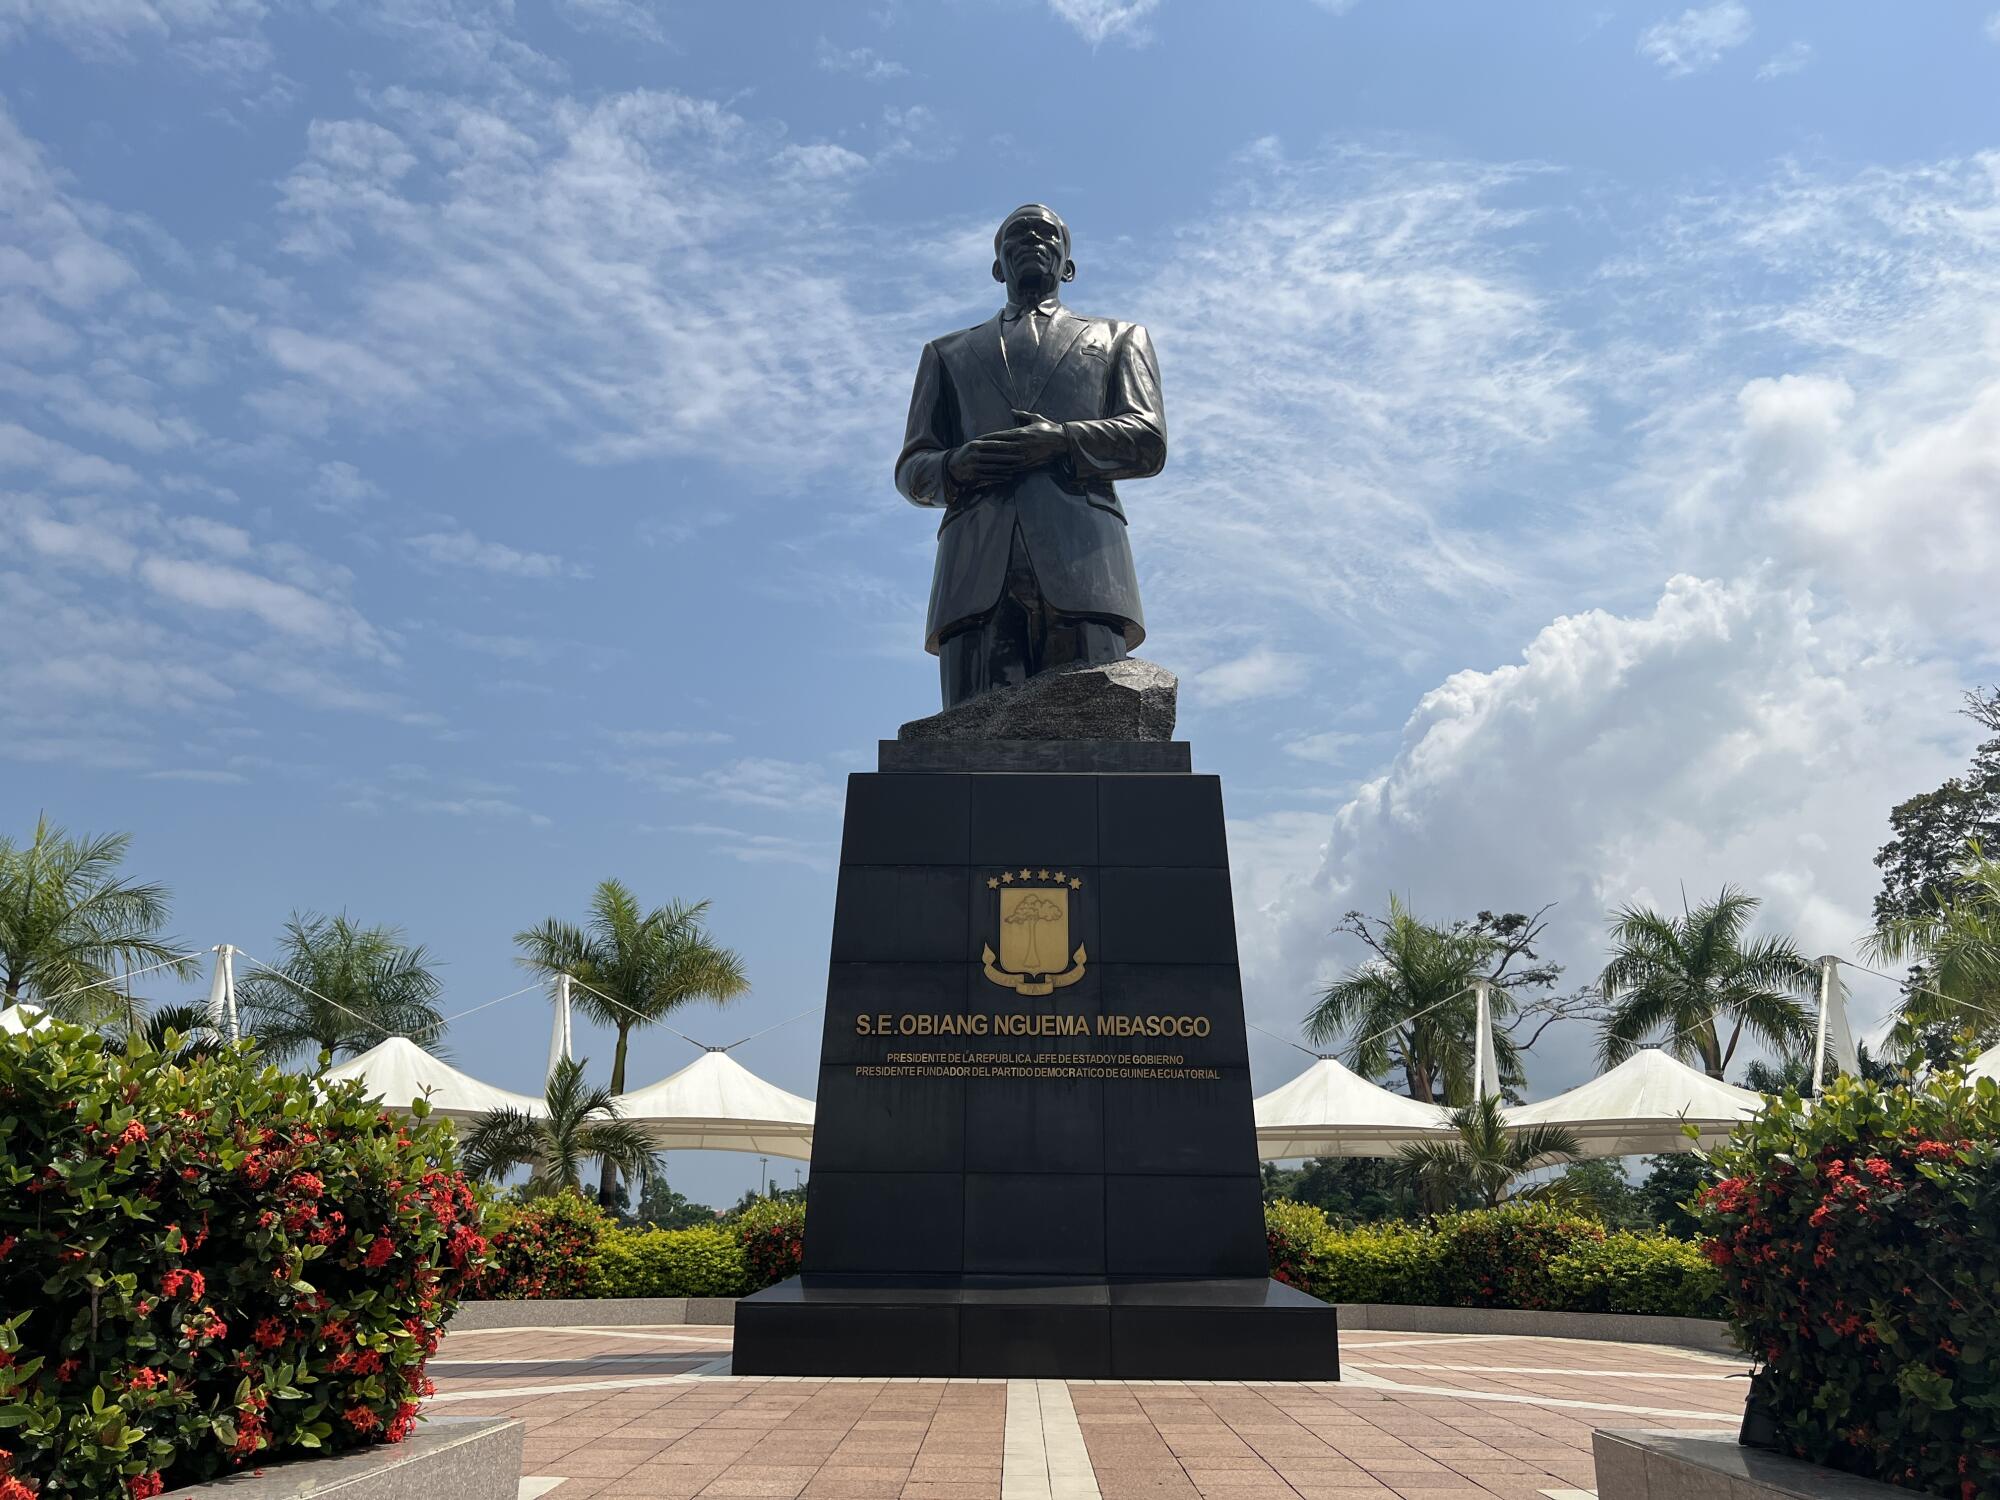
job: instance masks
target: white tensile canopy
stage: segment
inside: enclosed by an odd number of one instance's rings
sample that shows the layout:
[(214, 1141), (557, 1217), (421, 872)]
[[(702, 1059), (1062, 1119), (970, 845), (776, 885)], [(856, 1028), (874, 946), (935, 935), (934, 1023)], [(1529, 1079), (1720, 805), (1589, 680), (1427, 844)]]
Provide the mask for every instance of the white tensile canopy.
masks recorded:
[(621, 1117), (645, 1128), (657, 1148), (727, 1150), (801, 1160), (810, 1160), (814, 1102), (790, 1093), (753, 1074), (720, 1049), (710, 1049), (686, 1067), (654, 1084), (616, 1097)]
[(1381, 1088), (1331, 1058), (1323, 1056), (1290, 1082), (1253, 1101), (1259, 1158), (1270, 1161), (1307, 1157), (1394, 1156), (1402, 1147), (1450, 1132), (1449, 1111)]
[[(1673, 1152), (1722, 1144), (1736, 1125), (1760, 1113), (1767, 1103), (1765, 1095), (1716, 1080), (1658, 1050), (1646, 1049), (1586, 1083), (1544, 1101), (1506, 1110), (1506, 1121), (1512, 1126), (1557, 1125), (1574, 1132), (1586, 1156), (1615, 1156)], [(1683, 1123), (1697, 1127), (1700, 1139), (1691, 1142), (1682, 1132)]]
[(1986, 1077), (2000, 1083), (2000, 1044), (1977, 1056), (1966, 1068), (1968, 1079), (1975, 1080)]
[(347, 1062), (329, 1069), (326, 1076), (334, 1080), (361, 1079), (371, 1095), (396, 1108), (407, 1110), (411, 1101), (428, 1094), (433, 1113), (451, 1122), (468, 1121), (495, 1110), (509, 1108), (539, 1117), (548, 1114), (543, 1100), (489, 1085), (449, 1065), (406, 1037), (392, 1037)]

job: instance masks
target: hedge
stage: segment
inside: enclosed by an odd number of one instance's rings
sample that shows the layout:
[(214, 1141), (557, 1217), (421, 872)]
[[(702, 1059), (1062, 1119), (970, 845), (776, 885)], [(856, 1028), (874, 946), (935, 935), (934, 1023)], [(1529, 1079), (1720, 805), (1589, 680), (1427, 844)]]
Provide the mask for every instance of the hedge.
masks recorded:
[(491, 1264), (470, 1295), (485, 1299), (669, 1297), (731, 1297), (744, 1295), (798, 1272), (802, 1244), (804, 1205), (785, 1200), (760, 1201), (727, 1222), (678, 1230), (621, 1228), (593, 1202), (567, 1192), (493, 1208), (489, 1214), (493, 1245)]
[(1798, 1457), (1957, 1500), (2000, 1495), (2000, 1086), (1952, 1074), (1924, 1090), (1892, 1089), (1843, 1077), (1810, 1106), (1789, 1093), (1739, 1130), (1716, 1158), (1722, 1179), (1701, 1193), (1700, 1217), (1725, 1286), (1729, 1321), (1762, 1365), (1752, 1389), (1775, 1423), (1779, 1444)]
[(485, 1249), (474, 1194), (454, 1168), (452, 1134), (440, 1125), (396, 1119), (365, 1099), (360, 1085), (291, 1075), (260, 1063), (248, 1045), (189, 1061), (144, 1048), (110, 1054), (96, 1032), (52, 1022), (27, 1035), (0, 1036), (0, 1431), (0, 1500), (149, 1495), (307, 1449), (339, 1450), (406, 1438), (430, 1385), (423, 1367)]
[(1659, 1234), (1609, 1232), (1595, 1222), (1537, 1204), (1446, 1215), (1422, 1224), (1391, 1222), (1342, 1230), (1333, 1228), (1318, 1209), (1281, 1200), (1266, 1207), (1266, 1225), (1273, 1275), (1327, 1301), (1411, 1305), (1517, 1308), (1720, 1317), (1719, 1280), (1697, 1246)]

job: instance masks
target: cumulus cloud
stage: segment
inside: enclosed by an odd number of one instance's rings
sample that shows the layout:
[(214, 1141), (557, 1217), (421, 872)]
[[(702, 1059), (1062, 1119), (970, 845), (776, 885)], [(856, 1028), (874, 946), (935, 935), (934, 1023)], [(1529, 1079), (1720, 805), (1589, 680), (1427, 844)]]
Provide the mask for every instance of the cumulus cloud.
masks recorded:
[(1671, 77), (1685, 76), (1716, 64), (1725, 53), (1746, 43), (1754, 32), (1753, 20), (1747, 8), (1737, 0), (1721, 0), (1718, 4), (1684, 10), (1679, 16), (1661, 20), (1642, 33), (1637, 44), (1640, 54), (1655, 62)]
[[(1820, 615), (1810, 593), (1761, 573), (1732, 582), (1676, 576), (1648, 612), (1622, 616), (1597, 609), (1559, 618), (1531, 639), (1517, 663), (1452, 675), (1423, 697), (1405, 725), (1397, 753), (1320, 828), (1324, 851), (1311, 850), (1298, 829), (1293, 852), (1313, 858), (1279, 893), (1252, 891), (1261, 952), (1274, 960), (1259, 991), (1273, 997), (1267, 1022), (1293, 1027), (1313, 986), (1355, 955), (1334, 951), (1325, 937), (1341, 909), (1381, 909), (1391, 891), (1440, 921), (1496, 906), (1559, 902), (1550, 950), (1586, 977), (1602, 959), (1602, 914), (1616, 904), (1677, 905), (1682, 886), (1696, 896), (1737, 881), (1766, 899), (1765, 920), (1812, 951), (1848, 952), (1868, 923), (1878, 818), (1860, 817), (1944, 776), (1957, 758), (1942, 746), (1912, 739), (1906, 725), (1934, 721), (1954, 690), (1954, 673), (1871, 630)], [(1591, 1039), (1581, 1033), (1556, 1046), (1549, 1063), (1579, 1070)]]

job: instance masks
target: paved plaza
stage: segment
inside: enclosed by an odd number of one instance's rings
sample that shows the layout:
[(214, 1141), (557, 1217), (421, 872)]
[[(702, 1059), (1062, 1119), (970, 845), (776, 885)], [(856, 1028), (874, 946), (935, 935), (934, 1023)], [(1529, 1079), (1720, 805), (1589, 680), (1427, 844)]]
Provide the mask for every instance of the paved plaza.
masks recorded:
[(1360, 1332), (1342, 1336), (1343, 1382), (1326, 1384), (731, 1377), (729, 1329), (702, 1325), (639, 1328), (490, 1329), (449, 1334), (432, 1367), (440, 1388), (430, 1415), (514, 1415), (529, 1423), (522, 1497), (808, 1497), (921, 1500), (1196, 1500), (1365, 1500), (1370, 1497), (1578, 1500), (1594, 1493), (1590, 1443), (1593, 1427), (1733, 1429), (1742, 1415), (1743, 1363), (1689, 1350), (1544, 1338)]

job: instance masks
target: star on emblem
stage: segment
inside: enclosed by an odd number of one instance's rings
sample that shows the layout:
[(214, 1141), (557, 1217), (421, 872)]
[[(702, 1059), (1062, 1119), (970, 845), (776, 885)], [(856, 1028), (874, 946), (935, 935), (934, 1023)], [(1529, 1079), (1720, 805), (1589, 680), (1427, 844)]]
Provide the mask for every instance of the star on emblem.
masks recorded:
[(1032, 878), (1032, 873), (1030, 869), (1023, 867), (1019, 873), (1019, 879), (1026, 880)]
[(1065, 872), (1058, 870), (1053, 877), (1057, 883), (1063, 883), (1067, 878)]
[(999, 879), (989, 878), (986, 883), (989, 889), (997, 889), (1000, 883)]
[[(1012, 883), (1014, 879), (1012, 872), (1004, 872), (999, 878), (1000, 883)], [(993, 886), (994, 882), (989, 879), (989, 887)]]
[(1042, 880), (1046, 880), (1050, 879), (1050, 872), (1045, 867), (1038, 872), (1038, 878)]
[(1080, 889), (1083, 882), (1080, 878), (1070, 878), (1069, 885), (1071, 889)]

